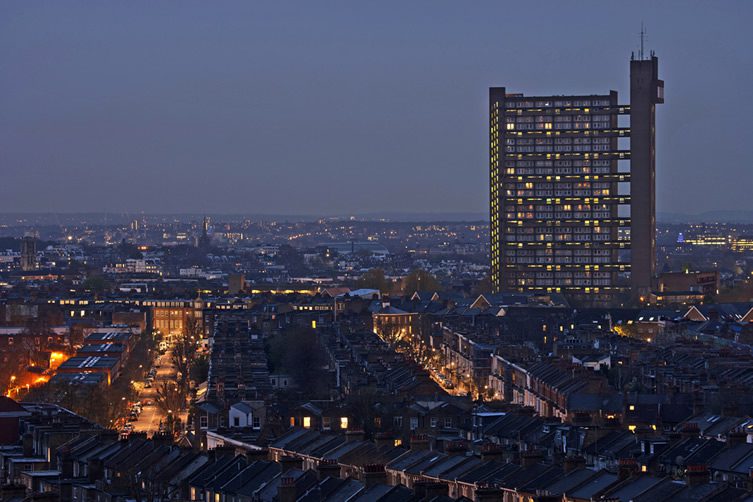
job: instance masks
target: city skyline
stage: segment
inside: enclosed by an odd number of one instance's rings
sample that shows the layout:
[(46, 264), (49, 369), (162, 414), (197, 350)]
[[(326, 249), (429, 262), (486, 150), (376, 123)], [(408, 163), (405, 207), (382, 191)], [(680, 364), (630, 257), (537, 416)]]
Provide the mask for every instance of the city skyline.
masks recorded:
[(753, 75), (748, 2), (498, 2), (239, 1), (11, 2), (0, 4), (0, 399), (0, 501), (428, 502), (753, 501), (753, 154), (750, 150)]
[(547, 10), (561, 22), (544, 21), (540, 37), (517, 22), (505, 27), (505, 37), (493, 31), (505, 19), (535, 19), (536, 9), (486, 4), (467, 9), (440, 3), (429, 18), (419, 5), (402, 7), (396, 17), (389, 9), (230, 4), (212, 10), (192, 3), (179, 10), (163, 5), (130, 4), (127, 10), (112, 6), (89, 9), (78, 3), (40, 8), (4, 5), (1, 61), (7, 70), (0, 84), (7, 106), (0, 124), (6, 178), (0, 189), (0, 212), (90, 212), (106, 208), (115, 212), (186, 213), (358, 214), (380, 212), (483, 213), (487, 203), (485, 90), (501, 82), (542, 95), (549, 90), (551, 74), (557, 74), (562, 92), (596, 92), (622, 81), (616, 91), (626, 95), (626, 61), (638, 49), (641, 20), (647, 25), (647, 45), (662, 58), (670, 102), (657, 126), (666, 132), (657, 145), (657, 207), (659, 214), (753, 209), (746, 194), (752, 155), (740, 148), (750, 131), (743, 92), (753, 80), (742, 24), (750, 5), (730, 2), (688, 10), (671, 3), (617, 10), (591, 2), (572, 10), (551, 3)]

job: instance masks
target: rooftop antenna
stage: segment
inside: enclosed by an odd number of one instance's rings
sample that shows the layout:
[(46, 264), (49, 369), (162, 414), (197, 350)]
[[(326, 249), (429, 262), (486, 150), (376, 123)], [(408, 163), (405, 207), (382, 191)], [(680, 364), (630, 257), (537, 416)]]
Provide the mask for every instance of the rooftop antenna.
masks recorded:
[(640, 43), (640, 49), (639, 58), (640, 60), (644, 60), (644, 39), (646, 34), (645, 27), (643, 22), (641, 22)]

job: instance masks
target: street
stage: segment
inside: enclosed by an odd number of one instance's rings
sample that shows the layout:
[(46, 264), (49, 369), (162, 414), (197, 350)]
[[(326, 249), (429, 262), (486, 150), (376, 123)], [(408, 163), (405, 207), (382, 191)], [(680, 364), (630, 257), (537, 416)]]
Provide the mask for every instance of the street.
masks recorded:
[[(163, 356), (158, 355), (152, 363), (156, 370), (155, 378), (151, 388), (143, 388), (139, 394), (138, 399), (142, 404), (142, 411), (137, 421), (132, 422), (134, 431), (139, 432), (146, 432), (149, 437), (159, 431), (160, 422), (165, 422), (167, 416), (159, 407), (156, 402), (157, 398), (157, 389), (161, 387), (164, 382), (174, 382), (177, 376), (175, 367), (172, 362), (172, 353), (173, 349), (171, 345)], [(178, 413), (178, 409), (173, 411), (184, 424), (187, 417), (187, 412)]]

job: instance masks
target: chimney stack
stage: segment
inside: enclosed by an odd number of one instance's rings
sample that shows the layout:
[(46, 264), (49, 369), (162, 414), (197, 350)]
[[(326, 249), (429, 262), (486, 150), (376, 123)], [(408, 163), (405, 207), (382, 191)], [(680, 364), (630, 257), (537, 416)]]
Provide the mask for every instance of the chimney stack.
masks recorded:
[(475, 498), (476, 502), (499, 502), (503, 501), (501, 489), (495, 486), (491, 485), (487, 483), (479, 483), (475, 491)]
[(709, 481), (709, 474), (708, 467), (704, 464), (695, 464), (693, 465), (688, 465), (686, 469), (686, 481), (689, 486), (696, 486), (710, 482)]
[(278, 498), (279, 502), (295, 502), (297, 498), (297, 491), (294, 477), (284, 476), (280, 479), (280, 484), (278, 490)]
[(727, 446), (731, 448), (740, 444), (743, 444), (747, 442), (747, 435), (742, 429), (738, 428), (728, 433), (727, 439)]
[(485, 443), (480, 448), (480, 455), (482, 461), (488, 461), (499, 460), (504, 457), (504, 450), (502, 446), (497, 444), (491, 443)]
[(269, 452), (267, 448), (260, 448), (262, 449), (246, 450), (245, 452), (245, 456), (249, 463), (257, 461), (263, 461), (269, 459)]
[(682, 437), (689, 438), (697, 437), (699, 435), (700, 431), (698, 424), (690, 422), (685, 424), (682, 429), (681, 432)]
[(577, 455), (569, 455), (564, 459), (563, 466), (564, 470), (566, 473), (570, 472), (574, 470), (585, 468), (586, 464), (586, 461), (584, 457)]
[(529, 467), (534, 465), (538, 463), (542, 460), (543, 457), (540, 451), (527, 451), (520, 454), (521, 460), (521, 465), (524, 467)]
[(386, 484), (387, 478), (384, 464), (365, 464), (363, 467), (363, 477), (362, 481), (367, 488), (379, 484)]
[(285, 473), (292, 469), (301, 469), (302, 465), (302, 460), (299, 458), (291, 456), (284, 456), (279, 459), (279, 463), (281, 464), (282, 468), (282, 473)]
[(461, 440), (455, 440), (449, 442), (445, 444), (444, 451), (450, 456), (458, 456), (465, 455), (468, 450), (466, 442)]
[(438, 482), (422, 481), (418, 481), (413, 485), (414, 493), (420, 500), (432, 500), (438, 497), (448, 497), (448, 488), (446, 484)]
[(427, 435), (423, 434), (415, 434), (411, 436), (410, 443), (410, 449), (414, 451), (420, 451), (429, 449), (429, 440)]
[(635, 475), (638, 471), (638, 466), (636, 460), (633, 458), (620, 458), (619, 461), (618, 475), (621, 480), (627, 479)]
[(317, 473), (319, 481), (326, 479), (327, 477), (334, 478), (340, 478), (340, 467), (337, 461), (332, 459), (322, 459), (319, 463), (317, 467)]

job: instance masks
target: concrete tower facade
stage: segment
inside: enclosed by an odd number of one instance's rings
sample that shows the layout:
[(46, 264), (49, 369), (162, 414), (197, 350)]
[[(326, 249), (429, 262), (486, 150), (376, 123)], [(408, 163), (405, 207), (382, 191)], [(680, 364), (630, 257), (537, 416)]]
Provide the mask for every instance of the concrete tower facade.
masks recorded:
[(644, 294), (650, 291), (655, 269), (655, 104), (663, 102), (663, 83), (658, 78), (658, 60), (652, 55), (650, 59), (631, 60), (631, 103), (620, 105), (616, 91), (594, 95), (562, 95), (528, 96), (510, 93), (504, 88), (490, 88), (490, 244), (492, 284), (497, 291), (527, 291), (541, 293), (564, 293), (591, 303), (608, 303), (622, 293)]

